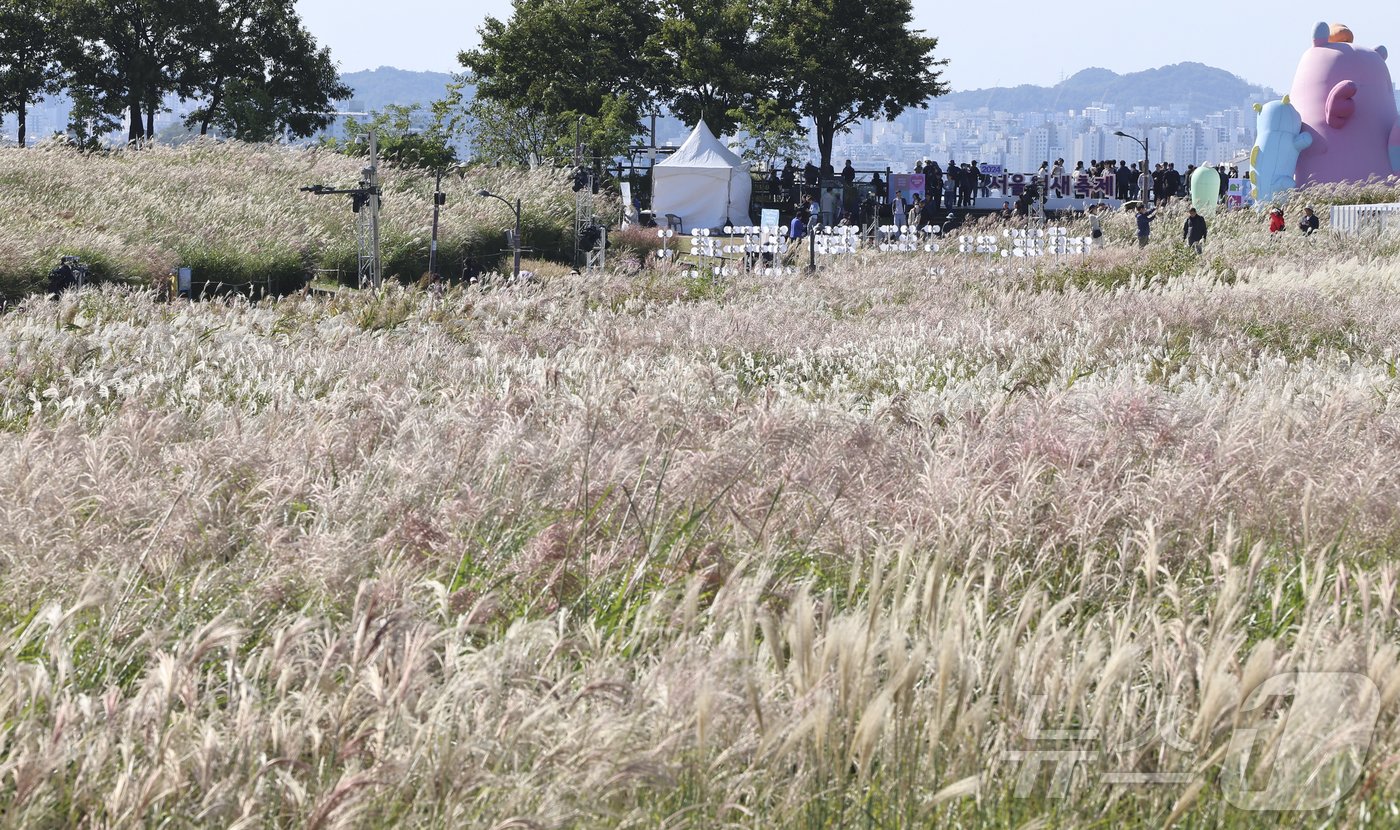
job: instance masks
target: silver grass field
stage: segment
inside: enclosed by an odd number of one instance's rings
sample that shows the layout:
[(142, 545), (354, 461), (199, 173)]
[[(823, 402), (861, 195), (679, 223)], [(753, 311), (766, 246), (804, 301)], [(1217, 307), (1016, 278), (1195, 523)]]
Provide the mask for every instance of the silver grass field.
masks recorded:
[[(45, 276), (63, 254), (77, 254), (106, 274), (140, 284), (163, 278), (177, 265), (194, 266), (200, 279), (212, 278), (209, 272), (228, 268), (259, 286), (267, 270), (291, 271), (297, 277), (313, 268), (337, 269), (353, 277), (356, 254), (349, 197), (314, 197), (298, 189), (312, 184), (354, 187), (367, 160), (324, 150), (297, 150), (282, 146), (198, 141), (178, 147), (155, 146), (137, 151), (86, 154), (51, 140), (28, 150), (0, 148), (0, 299), (22, 295), (21, 283)], [(442, 182), (449, 201), (440, 221), (441, 252), (453, 264), (469, 249), (479, 258), (500, 254), (500, 229), (511, 224), (510, 212), (497, 201), (473, 196), (482, 187), (522, 203), (527, 245), (539, 250), (557, 248), (560, 227), (572, 246), (573, 197), (565, 173), (551, 169), (532, 171), (480, 166), (472, 169), (470, 181), (449, 174)], [(385, 210), (381, 236), (387, 276), (416, 281), (426, 270), (431, 226), (433, 177), (386, 166), (383, 181)]]
[[(1168, 209), (1146, 254), (1130, 248), (1130, 217), (1108, 218), (1109, 249), (1080, 259), (1028, 261), (870, 252), (823, 260), (817, 274), (699, 280), (662, 267), (427, 294), (410, 288), (324, 298), (158, 304), (151, 292), (115, 285), (26, 300), (0, 316), (0, 827), (886, 828), (1396, 826), (1400, 772), (1400, 596), (1400, 237), (1269, 237), (1256, 213), (1217, 217), (1201, 258), (1179, 244), (1183, 208)], [(1252, 812), (1230, 797), (1232, 741), (1257, 726), (1261, 751), (1287, 741), (1246, 700), (1271, 678), (1285, 672), (1347, 672), (1369, 681), (1379, 713), (1355, 757), (1308, 768), (1343, 791), (1317, 809)], [(1047, 748), (1077, 760), (1027, 772), (1027, 753)]]

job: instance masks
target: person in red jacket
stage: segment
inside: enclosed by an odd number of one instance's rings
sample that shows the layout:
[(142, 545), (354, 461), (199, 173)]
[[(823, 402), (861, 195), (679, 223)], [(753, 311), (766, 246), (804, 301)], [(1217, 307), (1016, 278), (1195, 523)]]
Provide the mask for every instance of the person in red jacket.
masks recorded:
[(1270, 212), (1269, 225), (1270, 234), (1276, 234), (1284, 229), (1286, 224), (1282, 210), (1275, 208)]

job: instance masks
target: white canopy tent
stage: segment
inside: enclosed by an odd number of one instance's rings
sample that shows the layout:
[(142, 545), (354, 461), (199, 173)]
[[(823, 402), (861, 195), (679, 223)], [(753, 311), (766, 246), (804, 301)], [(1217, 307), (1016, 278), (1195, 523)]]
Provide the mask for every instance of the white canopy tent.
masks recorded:
[(680, 217), (682, 233), (689, 233), (696, 228), (716, 228), (728, 225), (752, 225), (749, 208), (752, 186), (748, 164), (717, 140), (702, 120), (682, 145), (668, 158), (653, 167), (653, 213), (660, 222), (668, 213)]

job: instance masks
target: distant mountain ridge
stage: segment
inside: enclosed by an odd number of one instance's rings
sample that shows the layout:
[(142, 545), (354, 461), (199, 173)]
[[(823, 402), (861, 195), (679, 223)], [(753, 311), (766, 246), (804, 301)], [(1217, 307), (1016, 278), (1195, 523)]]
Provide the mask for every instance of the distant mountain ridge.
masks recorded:
[[(986, 108), (1010, 112), (1024, 112), (1081, 109), (1100, 103), (1115, 105), (1121, 110), (1142, 106), (1173, 107), (1184, 104), (1191, 117), (1202, 117), (1218, 110), (1238, 107), (1247, 102), (1277, 100), (1281, 94), (1261, 85), (1252, 84), (1227, 71), (1199, 63), (1187, 62), (1121, 75), (1105, 68), (1087, 67), (1053, 86), (1021, 85), (954, 92), (934, 100), (938, 103), (965, 109)], [(390, 66), (343, 74), (341, 79), (355, 91), (354, 97), (339, 104), (360, 111), (381, 111), (390, 104), (427, 106), (444, 97), (453, 77), (451, 73), (401, 70)]]
[(357, 111), (381, 111), (390, 105), (421, 105), (425, 107), (444, 97), (453, 78), (449, 73), (403, 70), (392, 67), (380, 67), (376, 69), (341, 74), (341, 80), (355, 91), (352, 98), (339, 103)]
[(1218, 110), (1238, 107), (1247, 102), (1279, 99), (1280, 94), (1266, 87), (1250, 83), (1227, 71), (1195, 62), (1187, 62), (1122, 75), (1097, 67), (1085, 69), (1053, 86), (1022, 85), (954, 92), (935, 100), (940, 104), (948, 104), (961, 109), (982, 108), (1011, 112), (1083, 109), (1098, 103), (1111, 104), (1122, 110), (1144, 106), (1173, 107), (1184, 103), (1191, 117), (1202, 117)]

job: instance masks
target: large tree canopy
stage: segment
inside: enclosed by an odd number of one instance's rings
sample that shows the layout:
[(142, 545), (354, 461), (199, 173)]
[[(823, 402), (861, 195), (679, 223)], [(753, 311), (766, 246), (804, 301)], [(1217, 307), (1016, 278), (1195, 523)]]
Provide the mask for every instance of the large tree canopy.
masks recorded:
[(913, 29), (911, 0), (760, 0), (761, 35), (779, 61), (785, 90), (801, 114), (813, 120), (823, 169), (830, 165), (834, 135), (861, 121), (880, 116), (893, 118), (909, 107), (923, 107), (928, 99), (949, 91), (941, 79), (941, 69), (948, 61), (933, 58), (937, 40)]
[(180, 74), (200, 58), (194, 34), (208, 10), (204, 0), (57, 0), (61, 18), (73, 35), (63, 64), (70, 70), (76, 95), (90, 102), (106, 114), (127, 113), (129, 141), (152, 137), (155, 113), (162, 108), (165, 94), (177, 91)]
[[(946, 61), (933, 58), (937, 40), (913, 29), (911, 0), (536, 0), (514, 0), (513, 15), (506, 23), (489, 17), (480, 29), (481, 47), (458, 56), (487, 106), (478, 112), (537, 129), (543, 119), (559, 144), (571, 137), (575, 117), (580, 115), (593, 153), (614, 154), (639, 130), (638, 116), (650, 106), (664, 105), (692, 126), (702, 118), (721, 134), (742, 127), (781, 139), (796, 116), (812, 118), (824, 167), (830, 164), (834, 136), (862, 120), (894, 116), (948, 90), (939, 78)], [(523, 136), (511, 145), (539, 145), (538, 136)]]
[(285, 131), (297, 137), (307, 137), (332, 122), (332, 102), (349, 98), (354, 92), (340, 81), (328, 49), (321, 47), (302, 25), (292, 0), (214, 0), (196, 35), (202, 55), (181, 77), (181, 92), (202, 102), (187, 118), (187, 124), (199, 126), (202, 135), (213, 125), (231, 137), (253, 141), (268, 140)]
[(756, 38), (754, 5), (748, 0), (660, 0), (661, 22), (645, 48), (653, 65), (656, 94), (679, 119), (692, 126), (703, 119), (717, 135), (733, 132), (745, 112), (754, 112), (754, 102), (764, 97), (765, 90), (772, 86), (773, 62), (764, 60), (763, 45)]
[(45, 96), (59, 90), (62, 71), (59, 61), (65, 44), (65, 32), (57, 22), (56, 8), (52, 0), (0, 0), (0, 114), (14, 113), (18, 120), (17, 143), (23, 147), (26, 142), (26, 120), (30, 104), (42, 101)]
[[(0, 25), (7, 29), (12, 8), (43, 21), (43, 28), (60, 46), (47, 63), (35, 43), (0, 34), (7, 52), (29, 49), (23, 67), (43, 67), (61, 63), (62, 79), (74, 101), (70, 127), (79, 139), (91, 143), (125, 117), (129, 141), (153, 138), (155, 114), (166, 110), (168, 95), (196, 103), (188, 121), (205, 132), (213, 125), (228, 135), (248, 140), (267, 140), (285, 131), (303, 137), (330, 123), (332, 102), (352, 94), (340, 81), (328, 50), (319, 46), (302, 25), (293, 0), (0, 0)], [(0, 106), (12, 105), (8, 92), (1, 92)], [(0, 74), (0, 84), (17, 86)], [(26, 81), (31, 91), (37, 81)], [(21, 43), (11, 51), (9, 42)]]
[(660, 21), (653, 0), (514, 0), (512, 17), (507, 23), (488, 16), (480, 29), (481, 47), (460, 53), (459, 59), (476, 87), (476, 94), (508, 108), (525, 108), (551, 119), (558, 140), (565, 140), (580, 124), (591, 155), (610, 155), (621, 150), (640, 127), (640, 117), (652, 99), (651, 71), (642, 49)]

